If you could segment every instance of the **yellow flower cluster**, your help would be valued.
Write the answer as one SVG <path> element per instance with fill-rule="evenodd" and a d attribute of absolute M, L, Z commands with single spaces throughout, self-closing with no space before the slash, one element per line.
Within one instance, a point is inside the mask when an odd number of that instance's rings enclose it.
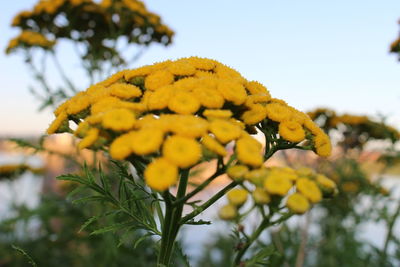
<path fill-rule="evenodd" d="M 7 48 L 6 49 L 6 54 L 10 53 L 16 48 L 20 46 L 27 47 L 41 47 L 45 49 L 50 49 L 55 45 L 55 41 L 48 40 L 45 36 L 39 33 L 30 31 L 23 31 L 21 34 L 14 38 L 10 40 L 10 41 Z"/>
<path fill-rule="evenodd" d="M 104 0 L 99 3 L 92 0 L 39 0 L 31 10 L 21 12 L 14 17 L 11 25 L 25 30 L 27 29 L 44 33 L 50 33 L 56 38 L 67 38 L 75 40 L 74 34 L 78 32 L 83 35 L 85 39 L 98 49 L 102 47 L 102 39 L 115 39 L 121 36 L 126 36 L 130 42 L 147 44 L 153 41 L 169 44 L 174 33 L 169 27 L 162 23 L 159 16 L 147 10 L 146 6 L 140 0 Z M 61 16 L 67 21 L 68 27 L 60 26 L 57 20 Z M 115 29 L 118 29 L 118 35 L 115 34 Z M 90 37 L 94 32 L 96 36 Z"/>
<path fill-rule="evenodd" d="M 400 38 L 396 39 L 395 42 L 394 40 L 390 46 L 390 52 L 396 53 L 397 51 L 397 53 L 400 52 Z"/>
<path fill-rule="evenodd" d="M 381 122 L 373 120 L 373 119 L 366 116 L 347 114 L 339 115 L 333 110 L 325 108 L 319 108 L 312 111 L 308 112 L 309 117 L 313 120 L 319 123 L 319 126 L 327 131 L 334 128 L 338 129 L 341 131 L 339 126 L 345 126 L 346 131 L 351 133 L 351 135 L 347 134 L 344 137 L 342 143 L 343 143 L 350 147 L 356 147 L 362 145 L 370 139 L 389 139 L 394 142 L 400 139 L 400 133 L 394 128 Z"/>
<path fill-rule="evenodd" d="M 246 165 L 234 165 L 227 170 L 227 173 L 231 179 L 241 182 L 242 188 L 236 188 L 227 193 L 228 204 L 221 208 L 219 214 L 222 219 L 229 220 L 236 218 L 239 213 L 238 210 L 248 199 L 250 193 L 255 205 L 279 205 L 283 198 L 287 196 L 285 204 L 288 209 L 294 213 L 298 214 L 302 214 L 309 210 L 313 204 L 320 202 L 324 196 L 331 196 L 337 192 L 336 183 L 332 180 L 321 174 L 316 173 L 311 169 L 302 167 L 296 170 L 288 167 L 272 167 L 270 168 L 262 167 L 250 170 Z"/>
<path fill-rule="evenodd" d="M 271 98 L 270 94 L 266 88 L 257 82 L 247 81 L 236 71 L 214 60 L 193 57 L 171 61 L 167 61 L 131 70 L 122 71 L 76 95 L 59 106 L 55 111 L 56 118 L 47 130 L 48 134 L 71 131 L 68 125 L 70 120 L 79 123 L 74 135 L 82 138 L 79 148 L 96 148 L 108 145 L 111 157 L 120 160 L 126 159 L 132 156 L 153 159 L 144 173 L 147 184 L 153 188 L 162 191 L 175 184 L 178 177 L 178 168 L 184 169 L 193 166 L 202 161 L 204 152 L 221 158 L 228 154 L 227 144 L 235 144 L 234 152 L 239 162 L 250 168 L 260 168 L 264 162 L 261 143 L 255 139 L 247 129 L 263 121 L 270 123 L 272 131 L 278 132 L 284 140 L 297 143 L 308 138 L 313 140 L 317 154 L 328 156 L 330 152 L 330 141 L 326 134 L 311 121 L 307 115 L 291 107 L 281 100 Z"/>
<path fill-rule="evenodd" d="M 27 164 L 9 164 L 5 165 L 0 165 L 0 179 L 9 178 L 11 178 L 19 175 L 25 172 L 26 171 L 28 171 L 34 174 L 39 174 L 43 172 L 43 168 L 41 168 L 33 167 Z"/>

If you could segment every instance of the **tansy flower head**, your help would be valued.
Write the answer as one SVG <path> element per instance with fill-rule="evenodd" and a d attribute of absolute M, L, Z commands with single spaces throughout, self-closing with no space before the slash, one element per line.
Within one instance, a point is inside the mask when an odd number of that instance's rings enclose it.
<path fill-rule="evenodd" d="M 320 190 L 315 182 L 309 179 L 305 178 L 299 178 L 296 182 L 296 187 L 299 192 L 304 195 L 307 199 L 313 203 L 317 203 L 321 201 L 322 197 L 322 194 Z"/>
<path fill-rule="evenodd" d="M 282 121 L 279 125 L 279 132 L 280 136 L 284 138 L 286 140 L 292 142 L 300 142 L 304 140 L 305 138 L 305 132 L 302 127 L 299 123 L 295 121 L 288 120 L 286 121 Z"/>
<path fill-rule="evenodd" d="M 285 196 L 293 185 L 291 181 L 286 177 L 284 176 L 270 175 L 265 179 L 264 186 L 264 187 L 268 193 L 273 194 L 271 195 Z"/>
<path fill-rule="evenodd" d="M 292 186 L 298 176 L 292 169 L 263 167 L 264 160 L 271 148 L 267 149 L 265 156 L 262 145 L 253 135 L 261 132 L 275 136 L 285 143 L 297 143 L 306 138 L 318 154 L 326 155 L 330 147 L 329 137 L 303 113 L 291 107 L 282 100 L 272 98 L 264 86 L 256 82 L 248 82 L 236 71 L 214 60 L 193 57 L 170 61 L 166 61 L 131 70 L 123 70 L 77 94 L 59 106 L 55 112 L 56 118 L 47 133 L 66 132 L 71 131 L 68 125 L 69 120 L 79 121 L 79 125 L 74 134 L 82 139 L 79 147 L 102 147 L 113 159 L 130 161 L 142 158 L 144 163 L 145 180 L 149 186 L 156 190 L 163 190 L 175 184 L 178 174 L 171 175 L 177 170 L 185 169 L 212 158 L 217 158 L 221 161 L 223 157 L 232 156 L 227 172 L 230 177 L 238 182 L 251 183 L 257 188 L 264 188 L 264 193 L 258 189 L 254 197 L 260 203 L 266 203 L 270 194 L 284 196 Z M 166 165 L 169 172 L 164 175 L 169 179 L 157 180 L 155 174 Z"/>
<path fill-rule="evenodd" d="M 232 220 L 236 218 L 238 214 L 236 206 L 231 204 L 228 204 L 220 208 L 219 213 L 218 213 L 220 218 L 224 220 Z"/>
<path fill-rule="evenodd" d="M 298 214 L 302 214 L 309 210 L 310 208 L 310 204 L 306 197 L 299 193 L 295 193 L 291 195 L 290 195 L 287 200 L 286 205 L 291 211 Z"/>
<path fill-rule="evenodd" d="M 167 189 L 171 186 L 175 184 L 178 178 L 178 170 L 176 166 L 172 164 L 167 160 L 162 158 L 158 158 L 148 165 L 145 171 L 144 175 L 146 183 L 152 188 L 158 191 L 163 191 Z"/>
<path fill-rule="evenodd" d="M 231 190 L 227 193 L 227 197 L 229 201 L 232 205 L 239 206 L 243 205 L 246 201 L 247 200 L 248 192 L 244 189 L 240 188 L 236 188 Z"/>
<path fill-rule="evenodd" d="M 253 191 L 252 196 L 256 204 L 260 204 L 262 205 L 270 203 L 271 199 L 270 195 L 267 193 L 265 189 L 257 187 L 257 188 Z"/>
<path fill-rule="evenodd" d="M 179 136 L 173 136 L 168 138 L 165 142 L 163 146 L 163 154 L 166 159 L 178 166 L 182 168 L 186 168 L 196 164 L 200 160 L 201 154 L 201 149 L 199 143 L 195 140 L 190 138 Z"/>

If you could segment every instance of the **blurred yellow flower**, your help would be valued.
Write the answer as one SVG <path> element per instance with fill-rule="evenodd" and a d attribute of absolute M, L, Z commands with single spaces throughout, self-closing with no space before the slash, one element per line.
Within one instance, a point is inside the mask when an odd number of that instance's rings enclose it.
<path fill-rule="evenodd" d="M 309 210 L 310 208 L 310 204 L 306 197 L 299 193 L 295 193 L 291 195 L 290 195 L 287 200 L 286 205 L 291 211 L 297 214 L 302 214 Z"/>

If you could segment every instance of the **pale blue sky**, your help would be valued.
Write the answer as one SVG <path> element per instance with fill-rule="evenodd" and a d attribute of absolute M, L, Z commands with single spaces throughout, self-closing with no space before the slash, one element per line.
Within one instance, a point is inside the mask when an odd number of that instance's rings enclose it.
<path fill-rule="evenodd" d="M 378 1 L 374 0 L 302 1 L 284 1 L 260 0 L 256 1 L 210 0 L 195 1 L 161 0 L 145 1 L 150 10 L 159 14 L 168 25 L 176 31 L 174 44 L 167 48 L 156 45 L 151 46 L 146 53 L 136 64 L 137 66 L 171 58 L 176 58 L 194 55 L 213 58 L 233 67 L 242 73 L 248 79 L 258 80 L 267 86 L 274 97 L 282 98 L 293 106 L 302 110 L 306 110 L 319 106 L 327 106 L 343 111 L 374 115 L 379 112 L 390 116 L 390 121 L 400 127 L 400 65 L 395 55 L 388 54 L 388 47 L 398 34 L 399 28 L 397 22 L 400 17 L 400 0 Z M 0 52 L 0 76 L 1 84 L 0 121 L 2 125 L 0 135 L 9 134 L 26 134 L 43 132 L 52 118 L 50 112 L 36 113 L 37 104 L 26 88 L 30 83 L 29 75 L 21 57 L 16 55 L 7 56 Z M 0 20 L 0 49 L 5 48 L 9 39 L 17 34 L 18 30 L 10 28 L 9 24 L 14 14 L 19 11 L 30 7 L 36 2 L 32 0 L 8 1 L 3 5 Z M 70 56 L 67 52 L 63 54 L 62 60 L 68 62 Z"/>

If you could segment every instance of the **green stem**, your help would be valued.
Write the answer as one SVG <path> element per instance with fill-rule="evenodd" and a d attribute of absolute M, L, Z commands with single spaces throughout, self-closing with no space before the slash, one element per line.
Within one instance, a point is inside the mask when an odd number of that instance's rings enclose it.
<path fill-rule="evenodd" d="M 216 172 L 193 190 L 185 196 L 181 198 L 177 198 L 177 200 L 172 204 L 175 205 L 179 205 L 183 203 L 186 203 L 188 200 L 201 191 L 206 187 L 215 179 L 221 175 L 225 171 L 222 169 L 218 169 Z"/>
<path fill-rule="evenodd" d="M 251 245 L 257 240 L 262 232 L 267 228 L 276 224 L 278 224 L 290 218 L 294 214 L 290 213 L 283 214 L 280 218 L 276 220 L 271 222 L 270 220 L 273 214 L 273 212 L 266 217 L 265 216 L 263 220 L 256 230 L 253 233 L 248 240 L 240 250 L 236 256 L 234 262 L 234 266 L 239 266 L 242 258 Z"/>
<path fill-rule="evenodd" d="M 237 254 L 235 258 L 234 263 L 235 266 L 239 266 L 242 258 L 245 253 L 248 249 L 258 238 L 265 228 L 267 228 L 270 224 L 270 216 L 266 217 L 265 217 L 261 223 L 245 244 Z"/>
<path fill-rule="evenodd" d="M 162 233 L 160 255 L 159 253 L 158 264 L 160 266 L 169 266 L 175 242 L 180 226 L 179 222 L 182 216 L 183 207 L 185 203 L 182 203 L 178 205 L 173 206 L 168 190 L 164 195 L 166 206 L 166 213 L 163 226 Z M 185 196 L 189 175 L 189 169 L 182 171 L 179 184 L 178 191 L 176 196 L 178 199 Z"/>
<path fill-rule="evenodd" d="M 201 213 L 213 204 L 219 199 L 225 195 L 225 193 L 238 184 L 237 182 L 233 181 L 225 187 L 218 192 L 216 194 L 203 204 L 181 219 L 179 223 L 181 225 L 185 224 L 187 222 L 192 219 L 196 216 Z"/>
<path fill-rule="evenodd" d="M 384 247 L 382 253 L 382 259 L 381 257 L 382 264 L 385 264 L 387 259 L 387 254 L 388 246 L 390 242 L 393 237 L 393 232 L 395 223 L 400 214 L 400 203 L 399 203 L 395 212 L 388 222 L 388 231 L 385 240 Z"/>

